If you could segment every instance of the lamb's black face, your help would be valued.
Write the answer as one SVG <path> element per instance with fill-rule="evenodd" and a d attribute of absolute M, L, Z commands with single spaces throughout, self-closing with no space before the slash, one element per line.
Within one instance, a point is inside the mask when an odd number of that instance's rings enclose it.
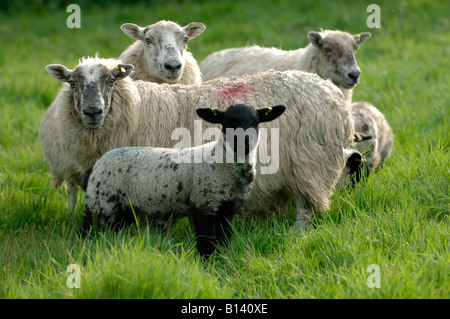
<path fill-rule="evenodd" d="M 259 114 L 251 107 L 244 104 L 236 104 L 230 106 L 225 112 L 223 116 L 222 127 L 222 131 L 227 141 L 233 149 L 235 153 L 240 154 L 243 150 L 245 155 L 246 155 L 256 146 L 258 138 L 257 133 L 257 129 L 259 122 Z"/>
<path fill-rule="evenodd" d="M 234 151 L 239 157 L 243 155 L 242 150 L 245 150 L 245 156 L 258 144 L 258 135 L 257 130 L 259 123 L 271 121 L 279 117 L 286 109 L 284 105 L 279 105 L 271 107 L 267 107 L 256 110 L 250 106 L 245 104 L 235 104 L 228 107 L 228 108 L 225 112 L 218 110 L 215 108 L 200 108 L 196 110 L 198 115 L 203 119 L 211 123 L 222 124 L 222 132 L 224 136 L 224 140 L 232 147 Z"/>

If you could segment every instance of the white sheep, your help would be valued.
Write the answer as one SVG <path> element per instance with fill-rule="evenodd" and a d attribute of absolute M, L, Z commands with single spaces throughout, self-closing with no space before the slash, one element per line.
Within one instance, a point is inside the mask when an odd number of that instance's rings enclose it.
<path fill-rule="evenodd" d="M 229 222 L 247 200 L 256 174 L 256 150 L 258 143 L 257 127 L 259 123 L 270 121 L 281 115 L 286 108 L 280 105 L 255 111 L 251 106 L 243 104 L 233 104 L 225 112 L 208 108 L 197 109 L 197 114 L 207 122 L 222 124 L 222 132 L 217 140 L 197 147 L 181 149 L 165 148 L 133 147 L 120 148 L 110 151 L 104 155 L 87 171 L 83 178 L 83 187 L 86 191 L 86 213 L 82 229 L 85 234 L 92 225 L 103 227 L 118 227 L 135 222 L 135 215 L 138 220 L 149 219 L 162 227 L 179 218 L 187 216 L 192 217 L 196 233 L 198 251 L 203 256 L 209 256 L 214 250 L 214 241 L 223 239 L 231 234 Z M 203 160 L 197 163 L 194 158 L 198 153 L 202 154 Z M 227 161 L 226 152 L 232 153 L 232 161 Z M 178 159 L 187 157 L 187 161 L 182 162 Z M 238 142 L 234 143 L 234 136 Z"/>
<path fill-rule="evenodd" d="M 70 177 L 69 182 L 79 186 L 82 172 L 109 149 L 125 146 L 173 147 L 179 142 L 171 135 L 176 128 L 185 128 L 195 136 L 194 107 L 204 108 L 214 106 L 223 111 L 229 104 L 270 105 L 284 104 L 287 108 L 286 115 L 271 122 L 261 124 L 261 128 L 279 130 L 279 135 L 267 133 L 267 152 L 270 158 L 269 174 L 258 174 L 249 200 L 244 208 L 244 213 L 256 218 L 270 215 L 277 211 L 283 212 L 290 207 L 292 200 L 296 201 L 298 223 L 306 227 L 313 218 L 313 213 L 328 208 L 330 197 L 344 165 L 343 148 L 349 146 L 353 140 L 354 128 L 350 107 L 343 98 L 342 92 L 329 81 L 324 80 L 314 74 L 294 70 L 284 72 L 272 71 L 232 78 L 221 78 L 198 85 L 187 86 L 181 85 L 158 84 L 139 80 L 135 81 L 124 80 L 116 82 L 113 94 L 111 110 L 129 114 L 109 122 L 107 114 L 103 126 L 96 129 L 85 127 L 81 119 L 81 113 L 75 107 L 73 91 L 66 86 L 64 95 L 60 93 L 49 110 L 52 115 L 45 115 L 41 129 L 45 133 L 47 141 L 43 141 L 43 148 L 57 182 Z M 93 70 L 91 80 L 96 75 L 99 82 L 112 69 L 103 65 L 100 59 L 95 66 L 77 66 L 82 70 L 89 68 Z M 136 94 L 122 94 L 127 99 L 118 107 L 114 101 L 115 94 L 121 99 L 121 94 L 117 89 L 120 82 L 124 91 Z M 55 114 L 64 113 L 64 125 L 57 123 Z M 267 168 L 266 162 L 256 164 L 259 171 Z M 71 81 L 71 77 L 67 76 L 60 80 Z M 72 171 L 68 173 L 61 169 L 68 167 Z M 206 123 L 205 128 L 215 125 Z M 131 65 L 120 68 L 130 69 Z M 109 137 L 102 133 L 108 131 Z M 46 142 L 51 147 L 44 147 Z M 56 125 L 59 129 L 51 128 Z"/>
<path fill-rule="evenodd" d="M 201 34 L 206 28 L 204 24 L 196 22 L 191 23 L 184 27 L 179 26 L 177 23 L 169 21 L 161 21 L 144 28 L 134 24 L 128 23 L 122 25 L 121 28 L 124 33 L 137 41 L 126 49 L 118 58 L 124 63 L 133 64 L 134 70 L 130 76 L 133 80 L 141 80 L 160 83 L 198 84 L 202 82 L 202 76 L 197 62 L 190 52 L 186 51 L 187 47 L 187 42 Z"/>
<path fill-rule="evenodd" d="M 308 32 L 310 43 L 307 47 L 288 51 L 275 48 L 268 48 L 257 46 L 227 49 L 210 54 L 199 65 L 205 81 L 221 76 L 227 77 L 246 74 L 250 74 L 271 69 L 282 71 L 295 69 L 318 74 L 322 79 L 329 79 L 341 89 L 347 101 L 351 102 L 354 87 L 358 83 L 361 72 L 356 62 L 355 53 L 359 45 L 366 41 L 372 35 L 366 31 L 355 35 L 340 31 L 325 30 L 320 32 Z"/>
<path fill-rule="evenodd" d="M 380 165 L 384 163 L 387 158 L 391 153 L 394 143 L 394 136 L 391 128 L 382 113 L 374 106 L 367 102 L 356 102 L 351 104 L 352 114 L 355 124 L 355 130 L 366 135 L 371 136 L 371 138 L 354 144 L 352 147 L 362 153 L 366 159 L 368 172 L 376 172 Z"/>
<path fill-rule="evenodd" d="M 140 101 L 139 94 L 131 79 L 127 78 L 133 67 L 112 59 L 95 58 L 81 58 L 79 65 L 72 70 L 60 65 L 53 64 L 47 66 L 48 72 L 57 79 L 65 83 L 44 115 L 40 126 L 39 133 L 44 155 L 50 167 L 50 172 L 53 177 L 53 186 L 57 188 L 61 186 L 63 181 L 67 181 L 69 197 L 69 210 L 75 211 L 78 191 L 78 186 L 81 182 L 81 176 L 88 167 L 105 152 L 121 146 L 127 146 L 138 124 Z"/>
<path fill-rule="evenodd" d="M 278 211 L 285 212 L 289 210 L 292 200 L 296 201 L 297 217 L 298 223 L 305 227 L 309 225 L 315 212 L 328 209 L 330 197 L 339 176 L 344 166 L 343 148 L 349 146 L 353 140 L 354 126 L 350 113 L 350 108 L 343 98 L 342 92 L 329 81 L 324 80 L 314 74 L 294 70 L 283 72 L 271 71 L 231 78 L 219 78 L 206 82 L 199 86 L 163 85 L 140 81 L 134 81 L 139 90 L 142 100 L 140 123 L 133 139 L 133 146 L 143 146 L 173 147 L 177 142 L 170 133 L 177 128 L 186 128 L 195 136 L 193 105 L 200 107 L 214 106 L 223 109 L 229 104 L 244 103 L 251 105 L 269 105 L 282 104 L 287 106 L 286 115 L 260 127 L 270 129 L 279 129 L 279 142 L 276 154 L 271 153 L 272 158 L 279 156 L 279 169 L 272 174 L 258 174 L 252 192 L 250 200 L 244 205 L 243 214 L 250 218 L 260 218 L 267 217 Z M 267 136 L 267 145 L 272 145 L 273 135 Z M 257 165 L 258 170 L 267 167 L 259 161 Z"/>

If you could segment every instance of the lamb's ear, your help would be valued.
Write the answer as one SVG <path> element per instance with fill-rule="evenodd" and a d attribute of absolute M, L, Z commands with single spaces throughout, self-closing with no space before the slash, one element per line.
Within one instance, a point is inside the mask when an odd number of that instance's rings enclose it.
<path fill-rule="evenodd" d="M 373 136 L 362 133 L 356 132 L 354 135 L 354 142 L 360 142 L 371 139 L 372 137 Z"/>
<path fill-rule="evenodd" d="M 196 111 L 199 117 L 200 117 L 204 120 L 211 123 L 219 123 L 221 124 L 223 120 L 223 116 L 224 112 L 219 110 L 216 108 L 198 108 Z"/>
<path fill-rule="evenodd" d="M 192 39 L 196 37 L 202 33 L 206 28 L 206 26 L 202 23 L 196 22 L 192 22 L 183 28 L 183 29 L 186 33 L 189 39 Z"/>
<path fill-rule="evenodd" d="M 311 32 L 308 33 L 308 37 L 311 43 L 317 47 L 320 48 L 322 47 L 323 42 L 322 35 L 321 37 L 320 33 L 311 31 Z"/>
<path fill-rule="evenodd" d="M 353 35 L 358 45 L 362 44 L 364 42 L 370 38 L 371 37 L 371 33 L 369 32 L 364 32 L 357 34 Z"/>
<path fill-rule="evenodd" d="M 65 82 L 69 81 L 72 71 L 68 69 L 64 66 L 59 64 L 51 64 L 46 67 L 46 68 L 49 73 L 55 78 L 60 81 Z"/>
<path fill-rule="evenodd" d="M 144 28 L 138 26 L 138 25 L 130 23 L 126 23 L 121 26 L 121 30 L 128 36 L 133 39 L 138 40 L 144 40 Z"/>
<path fill-rule="evenodd" d="M 113 68 L 111 72 L 115 79 L 116 80 L 121 80 L 125 78 L 131 73 L 134 68 L 134 66 L 130 64 L 119 64 Z"/>
<path fill-rule="evenodd" d="M 283 105 L 276 105 L 278 106 L 268 107 L 257 110 L 257 112 L 259 116 L 260 122 L 266 122 L 271 121 L 275 119 L 281 115 L 286 109 L 287 108 Z"/>

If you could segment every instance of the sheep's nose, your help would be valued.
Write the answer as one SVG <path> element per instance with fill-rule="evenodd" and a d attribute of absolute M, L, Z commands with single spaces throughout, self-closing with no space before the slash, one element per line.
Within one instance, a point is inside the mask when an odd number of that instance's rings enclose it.
<path fill-rule="evenodd" d="M 361 71 L 359 70 L 355 70 L 357 71 L 353 71 L 348 73 L 348 77 L 355 82 L 357 82 L 359 78 L 360 74 L 361 76 Z"/>
<path fill-rule="evenodd" d="M 165 69 L 170 72 L 176 72 L 180 70 L 182 66 L 182 64 L 178 62 L 174 62 L 176 63 L 165 63 L 164 66 Z"/>
<path fill-rule="evenodd" d="M 87 108 L 83 110 L 83 114 L 86 116 L 94 116 L 101 115 L 103 111 L 101 108 L 97 108 L 91 107 L 92 108 Z"/>

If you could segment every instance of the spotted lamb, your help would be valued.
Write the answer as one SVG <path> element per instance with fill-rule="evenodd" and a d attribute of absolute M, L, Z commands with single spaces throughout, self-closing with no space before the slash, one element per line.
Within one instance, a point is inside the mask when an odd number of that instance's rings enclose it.
<path fill-rule="evenodd" d="M 82 230 L 86 231 L 93 224 L 102 228 L 127 225 L 134 222 L 136 218 L 150 220 L 163 227 L 171 220 L 186 216 L 192 217 L 197 238 L 197 249 L 202 256 L 209 256 L 214 250 L 215 240 L 221 240 L 230 235 L 231 231 L 228 221 L 236 214 L 249 197 L 256 173 L 256 150 L 258 143 L 257 127 L 259 123 L 272 121 L 282 114 L 286 108 L 282 105 L 256 110 L 245 104 L 233 104 L 225 112 L 217 109 L 201 108 L 197 109 L 197 114 L 207 122 L 222 124 L 222 132 L 217 141 L 186 149 L 135 147 L 118 148 L 105 154 L 84 174 L 82 187 L 86 190 L 86 215 Z M 196 154 L 200 154 L 204 160 L 199 161 L 195 159 Z M 230 163 L 227 153 L 234 154 Z"/>

